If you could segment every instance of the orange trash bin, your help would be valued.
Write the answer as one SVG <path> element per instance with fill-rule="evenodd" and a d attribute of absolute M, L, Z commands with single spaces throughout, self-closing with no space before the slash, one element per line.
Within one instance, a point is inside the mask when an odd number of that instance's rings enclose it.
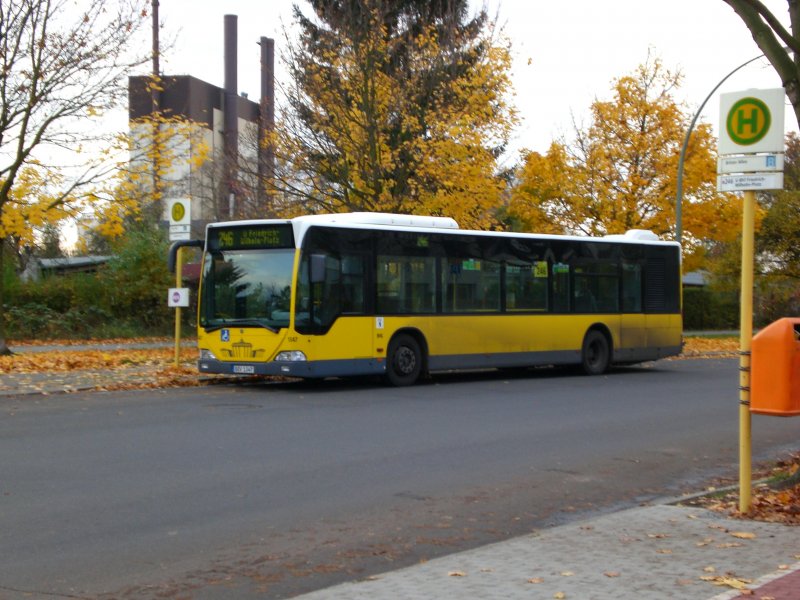
<path fill-rule="evenodd" d="M 770 324 L 753 337 L 751 351 L 751 387 L 750 410 L 754 413 L 781 416 L 800 415 L 800 318 L 782 318 Z"/>

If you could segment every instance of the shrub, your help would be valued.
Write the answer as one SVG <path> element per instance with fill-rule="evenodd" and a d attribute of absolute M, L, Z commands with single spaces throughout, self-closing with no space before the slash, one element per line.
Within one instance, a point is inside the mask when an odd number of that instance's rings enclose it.
<path fill-rule="evenodd" d="M 757 327 L 762 327 L 783 317 L 795 317 L 800 316 L 800 287 L 797 282 L 790 279 L 778 277 L 764 277 L 756 286 L 754 302 L 754 322 Z"/>
<path fill-rule="evenodd" d="M 164 232 L 160 230 L 141 230 L 128 233 L 124 244 L 116 249 L 116 254 L 102 272 L 102 282 L 107 291 L 108 305 L 115 317 L 122 321 L 139 322 L 146 329 L 167 327 L 173 317 L 172 310 L 166 306 L 166 290 L 174 284 L 167 267 L 167 258 L 168 244 Z"/>
<path fill-rule="evenodd" d="M 8 338 L 19 339 L 63 337 L 129 337 L 141 335 L 168 335 L 173 331 L 174 313 L 166 305 L 166 290 L 174 284 L 173 276 L 167 272 L 166 258 L 168 245 L 164 232 L 157 230 L 131 231 L 124 241 L 115 248 L 115 256 L 95 273 L 79 273 L 61 276 L 48 276 L 38 281 L 22 282 L 11 271 L 3 273 L 6 283 L 6 317 Z M 184 311 L 185 323 L 194 320 L 189 311 Z"/>
<path fill-rule="evenodd" d="M 739 312 L 738 296 L 734 293 L 715 291 L 704 288 L 686 287 L 683 293 L 683 312 L 684 330 L 710 330 L 733 329 L 738 328 Z"/>
<path fill-rule="evenodd" d="M 41 303 L 29 303 L 24 305 L 6 306 L 8 336 L 12 338 L 21 339 L 50 338 L 80 338 L 91 337 L 93 332 L 100 328 L 106 327 L 112 320 L 111 315 L 102 309 L 94 306 L 74 307 L 66 311 L 59 311 Z"/>

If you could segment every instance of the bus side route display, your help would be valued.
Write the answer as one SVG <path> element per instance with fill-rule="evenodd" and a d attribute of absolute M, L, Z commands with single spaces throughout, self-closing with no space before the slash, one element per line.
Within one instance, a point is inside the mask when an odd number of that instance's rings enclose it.
<path fill-rule="evenodd" d="M 276 224 L 274 225 L 255 225 L 233 226 L 229 228 L 211 228 L 208 233 L 208 246 L 210 251 L 217 251 L 249 249 L 267 249 L 292 248 L 294 244 L 292 227 L 288 224 Z"/>

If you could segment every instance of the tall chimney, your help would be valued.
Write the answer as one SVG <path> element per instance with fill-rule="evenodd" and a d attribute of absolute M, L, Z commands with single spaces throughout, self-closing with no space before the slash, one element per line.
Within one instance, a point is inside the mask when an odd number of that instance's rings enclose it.
<path fill-rule="evenodd" d="M 225 189 L 228 197 L 230 218 L 235 218 L 236 212 L 236 199 L 238 171 L 238 95 L 237 68 L 238 64 L 237 55 L 237 15 L 224 15 L 224 98 L 223 109 L 224 117 L 223 122 L 224 140 L 223 149 L 224 155 Z"/>
<path fill-rule="evenodd" d="M 261 55 L 261 89 L 258 160 L 260 205 L 264 208 L 273 216 L 274 205 L 268 201 L 273 195 L 272 188 L 265 190 L 265 184 L 268 180 L 271 187 L 275 168 L 274 148 L 272 142 L 264 144 L 265 139 L 269 139 L 275 127 L 274 116 L 275 97 L 274 88 L 274 40 L 266 37 L 260 37 Z"/>

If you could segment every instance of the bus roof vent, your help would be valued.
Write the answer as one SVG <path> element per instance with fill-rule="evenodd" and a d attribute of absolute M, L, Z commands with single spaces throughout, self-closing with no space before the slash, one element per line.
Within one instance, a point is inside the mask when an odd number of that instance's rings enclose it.
<path fill-rule="evenodd" d="M 637 229 L 631 229 L 622 235 L 618 234 L 606 235 L 605 238 L 622 240 L 639 241 L 659 241 L 658 236 L 653 232 L 649 230 Z"/>
<path fill-rule="evenodd" d="M 319 218 L 332 223 L 343 223 L 400 226 L 410 227 L 431 228 L 458 229 L 460 225 L 453 219 L 448 217 L 428 216 L 410 215 L 386 213 L 358 212 L 342 213 L 326 215 L 320 215 Z"/>

